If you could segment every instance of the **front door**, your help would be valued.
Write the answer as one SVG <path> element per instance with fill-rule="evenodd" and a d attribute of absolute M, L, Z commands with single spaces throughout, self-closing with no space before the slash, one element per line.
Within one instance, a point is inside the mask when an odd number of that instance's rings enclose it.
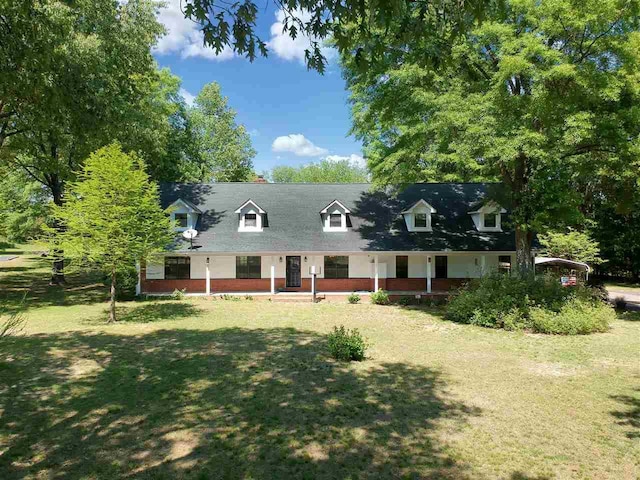
<path fill-rule="evenodd" d="M 301 287 L 301 256 L 286 256 L 286 287 Z"/>

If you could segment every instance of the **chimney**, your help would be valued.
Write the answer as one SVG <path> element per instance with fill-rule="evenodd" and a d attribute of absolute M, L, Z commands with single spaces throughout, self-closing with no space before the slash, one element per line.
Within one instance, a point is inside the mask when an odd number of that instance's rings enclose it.
<path fill-rule="evenodd" d="M 264 184 L 268 183 L 266 179 L 265 180 L 264 175 L 257 175 L 255 181 L 254 179 L 253 183 L 257 183 Z"/>

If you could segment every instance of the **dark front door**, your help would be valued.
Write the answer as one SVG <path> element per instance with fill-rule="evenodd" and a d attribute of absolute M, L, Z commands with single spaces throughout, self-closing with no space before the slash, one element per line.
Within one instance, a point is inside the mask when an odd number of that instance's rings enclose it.
<path fill-rule="evenodd" d="M 448 257 L 446 256 L 435 256 L 435 278 L 448 278 L 447 270 L 448 272 L 448 261 L 447 263 Z"/>
<path fill-rule="evenodd" d="M 286 287 L 301 287 L 301 256 L 286 256 Z"/>

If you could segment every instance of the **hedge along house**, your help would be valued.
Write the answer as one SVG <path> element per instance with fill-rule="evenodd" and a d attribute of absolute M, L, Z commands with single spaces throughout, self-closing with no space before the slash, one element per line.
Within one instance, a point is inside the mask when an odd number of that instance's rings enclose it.
<path fill-rule="evenodd" d="M 199 232 L 193 243 L 179 238 L 174 250 L 140 269 L 139 292 L 144 293 L 167 293 L 179 289 L 202 294 L 247 292 L 311 291 L 311 271 L 315 265 L 318 292 L 374 291 L 380 288 L 393 292 L 443 292 L 485 272 L 498 269 L 509 270 L 515 259 L 515 235 L 507 227 L 508 211 L 486 198 L 492 185 L 435 183 L 409 185 L 397 195 L 371 189 L 370 184 L 297 184 L 219 183 L 215 184 L 166 184 L 161 187 L 161 200 L 176 222 L 178 232 L 194 227 Z"/>

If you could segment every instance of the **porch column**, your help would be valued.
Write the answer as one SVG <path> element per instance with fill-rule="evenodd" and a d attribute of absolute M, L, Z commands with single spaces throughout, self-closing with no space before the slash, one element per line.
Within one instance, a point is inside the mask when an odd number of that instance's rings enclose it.
<path fill-rule="evenodd" d="M 206 260 L 206 276 L 205 274 L 206 280 L 206 288 L 205 286 L 206 295 L 210 295 L 211 291 L 210 286 L 210 257 L 207 257 Z"/>
<path fill-rule="evenodd" d="M 432 258 L 431 256 L 427 256 L 427 293 L 431 293 L 432 291 Z"/>
<path fill-rule="evenodd" d="M 374 291 L 378 292 L 379 288 L 379 259 L 378 255 L 374 255 Z"/>
<path fill-rule="evenodd" d="M 486 255 L 482 255 L 481 258 L 481 277 L 485 275 L 486 267 Z"/>
<path fill-rule="evenodd" d="M 141 269 L 140 262 L 136 262 L 137 279 L 136 290 L 135 288 L 136 296 L 139 296 L 141 293 Z"/>
<path fill-rule="evenodd" d="M 271 294 L 275 294 L 275 269 L 274 258 L 276 258 L 272 256 L 271 258 L 270 277 L 270 286 Z"/>

